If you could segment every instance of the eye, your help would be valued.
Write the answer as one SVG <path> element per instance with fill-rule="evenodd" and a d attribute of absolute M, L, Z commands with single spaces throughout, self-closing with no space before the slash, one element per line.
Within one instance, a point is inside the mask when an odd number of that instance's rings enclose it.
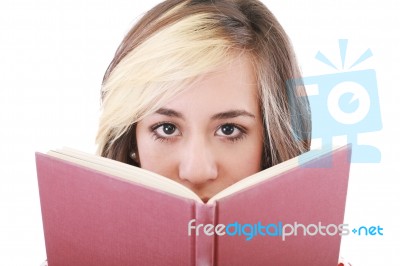
<path fill-rule="evenodd" d="M 232 135 L 234 133 L 235 129 L 236 129 L 234 125 L 228 124 L 226 125 L 221 126 L 220 131 L 221 129 L 222 134 L 227 135 Z"/>
<path fill-rule="evenodd" d="M 225 137 L 229 139 L 230 140 L 237 140 L 241 138 L 245 135 L 245 130 L 241 127 L 234 124 L 222 124 L 217 130 L 215 134 L 217 136 Z"/>
<path fill-rule="evenodd" d="M 181 133 L 175 125 L 171 123 L 162 123 L 155 125 L 152 129 L 153 133 L 155 134 L 156 138 L 170 138 L 181 135 Z"/>

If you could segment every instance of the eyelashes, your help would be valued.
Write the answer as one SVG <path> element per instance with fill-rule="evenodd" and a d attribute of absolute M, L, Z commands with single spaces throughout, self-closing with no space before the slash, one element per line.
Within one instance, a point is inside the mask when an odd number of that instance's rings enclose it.
<path fill-rule="evenodd" d="M 230 141 L 234 142 L 243 139 L 247 134 L 247 130 L 243 127 L 233 123 L 227 123 L 219 126 L 215 134 L 217 136 L 225 138 Z"/>
<path fill-rule="evenodd" d="M 167 142 L 173 141 L 179 138 L 182 134 L 178 126 L 171 122 L 160 122 L 150 127 L 150 131 L 151 131 L 154 139 L 163 142 Z M 241 140 L 247 136 L 247 129 L 240 125 L 233 123 L 225 123 L 218 126 L 214 132 L 214 136 L 218 137 L 224 140 L 231 142 L 235 142 Z"/>
<path fill-rule="evenodd" d="M 182 135 L 177 126 L 174 124 L 170 122 L 162 122 L 156 124 L 151 127 L 151 131 L 155 140 L 165 141 L 174 139 L 175 138 Z"/>

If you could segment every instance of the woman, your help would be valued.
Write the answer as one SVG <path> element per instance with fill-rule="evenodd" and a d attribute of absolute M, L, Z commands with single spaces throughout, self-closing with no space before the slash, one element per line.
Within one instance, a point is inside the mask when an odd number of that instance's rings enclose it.
<path fill-rule="evenodd" d="M 244 0 L 198 1 L 168 0 L 151 9 L 129 32 L 123 40 L 105 74 L 102 89 L 102 112 L 97 139 L 99 153 L 103 156 L 147 169 L 172 179 L 192 189 L 205 201 L 223 189 L 243 178 L 309 150 L 311 126 L 309 105 L 302 86 L 293 86 L 293 80 L 301 76 L 289 40 L 283 29 L 273 15 L 261 2 Z"/>
<path fill-rule="evenodd" d="M 243 178 L 308 151 L 310 147 L 311 127 L 311 115 L 304 87 L 293 81 L 300 78 L 300 72 L 288 37 L 275 17 L 260 1 L 252 0 L 166 0 L 150 10 L 128 33 L 120 45 L 104 76 L 102 90 L 102 113 L 97 137 L 98 153 L 105 157 L 141 167 L 172 179 L 190 188 L 205 201 L 223 189 Z"/>

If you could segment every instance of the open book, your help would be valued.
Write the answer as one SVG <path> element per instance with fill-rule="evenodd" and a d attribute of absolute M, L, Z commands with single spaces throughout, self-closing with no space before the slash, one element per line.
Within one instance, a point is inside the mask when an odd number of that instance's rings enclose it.
<path fill-rule="evenodd" d="M 46 154 L 36 152 L 36 160 L 46 248 L 49 266 L 66 265 L 337 265 L 341 238 L 348 230 L 343 222 L 349 172 L 351 147 L 349 145 L 328 151 L 309 152 L 292 159 L 248 177 L 223 190 L 205 203 L 191 190 L 176 182 L 152 172 L 112 160 L 70 149 L 51 151 Z"/>

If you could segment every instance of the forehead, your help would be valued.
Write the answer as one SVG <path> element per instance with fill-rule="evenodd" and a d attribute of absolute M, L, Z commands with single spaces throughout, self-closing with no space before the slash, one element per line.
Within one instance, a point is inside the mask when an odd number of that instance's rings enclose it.
<path fill-rule="evenodd" d="M 247 56 L 239 56 L 219 66 L 209 73 L 197 77 L 195 82 L 181 93 L 164 106 L 167 108 L 175 109 L 184 113 L 192 112 L 212 113 L 236 109 L 243 109 L 254 113 L 259 109 L 258 98 L 258 89 L 256 77 L 253 66 L 250 60 Z"/>

